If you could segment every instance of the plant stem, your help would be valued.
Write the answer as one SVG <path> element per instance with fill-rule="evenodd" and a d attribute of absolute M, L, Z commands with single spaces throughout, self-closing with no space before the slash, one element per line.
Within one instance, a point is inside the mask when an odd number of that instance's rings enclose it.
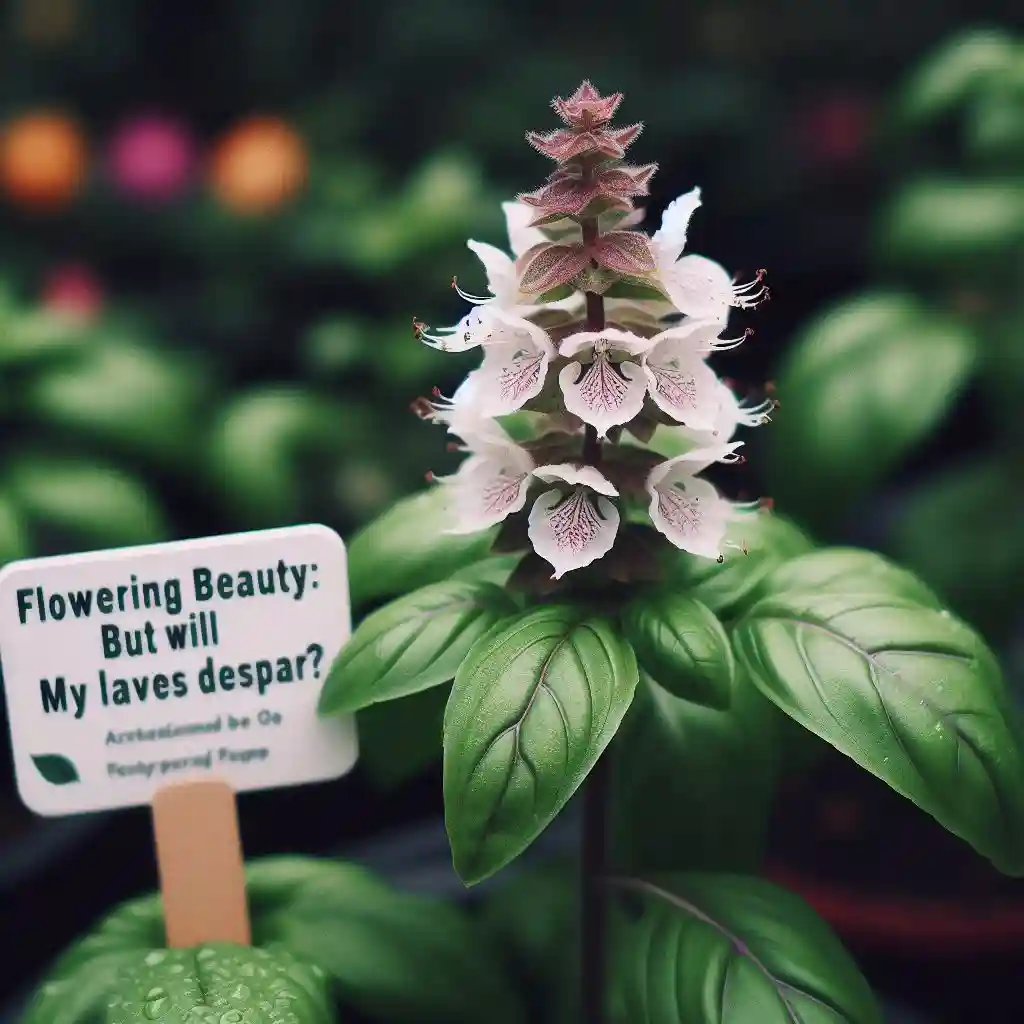
<path fill-rule="evenodd" d="M 608 874 L 608 839 L 611 796 L 611 749 L 607 748 L 584 782 L 580 877 L 580 930 L 581 934 L 580 1017 L 581 1024 L 604 1024 L 607 983 L 607 898 L 605 887 Z"/>
<path fill-rule="evenodd" d="M 608 873 L 608 840 L 611 793 L 611 752 L 609 747 L 597 761 L 584 783 L 580 868 L 580 1024 L 604 1024 L 607 981 L 606 974 L 607 946 L 607 902 L 605 883 Z M 586 330 L 602 331 L 606 324 L 602 294 L 587 291 L 586 296 Z M 596 428 L 587 425 L 585 432 L 583 458 L 589 465 L 600 466 L 602 447 Z M 581 220 L 583 244 L 592 244 L 600 234 L 597 217 Z"/>

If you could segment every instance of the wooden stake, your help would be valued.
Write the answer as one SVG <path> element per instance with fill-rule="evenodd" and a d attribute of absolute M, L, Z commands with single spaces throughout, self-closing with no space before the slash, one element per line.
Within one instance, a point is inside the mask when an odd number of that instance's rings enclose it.
<path fill-rule="evenodd" d="M 251 946 L 251 930 L 246 895 L 243 853 L 239 830 L 235 793 L 226 782 L 203 780 L 172 785 L 157 791 L 152 802 L 153 824 L 161 890 L 164 906 L 167 944 L 169 948 L 189 948 L 203 943 L 222 941 Z"/>

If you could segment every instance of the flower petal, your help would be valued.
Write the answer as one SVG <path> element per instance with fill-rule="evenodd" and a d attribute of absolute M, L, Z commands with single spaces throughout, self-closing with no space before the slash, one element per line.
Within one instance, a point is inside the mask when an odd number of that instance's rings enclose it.
<path fill-rule="evenodd" d="M 606 554 L 613 547 L 620 519 L 618 509 L 606 498 L 582 486 L 578 486 L 567 494 L 557 488 L 544 493 L 536 501 L 530 512 L 528 534 L 536 553 L 552 565 L 555 579 L 561 578 L 565 573 L 588 565 Z"/>
<path fill-rule="evenodd" d="M 649 392 L 656 405 L 668 415 L 692 429 L 713 431 L 720 408 L 719 379 L 712 369 L 690 349 L 686 341 L 669 338 L 644 355 L 643 366 L 649 385 Z"/>
<path fill-rule="evenodd" d="M 743 442 L 731 442 L 726 444 L 704 447 L 696 447 L 682 454 L 659 463 L 648 475 L 646 485 L 649 491 L 654 487 L 660 486 L 662 482 L 670 477 L 694 476 L 717 462 L 736 461 L 728 459 L 738 448 L 743 446 Z"/>
<path fill-rule="evenodd" d="M 586 350 L 594 349 L 602 343 L 610 350 L 628 354 L 639 354 L 649 348 L 653 341 L 640 335 L 614 328 L 608 328 L 592 332 L 587 331 L 575 333 L 564 338 L 559 345 L 559 356 L 570 357 Z"/>
<path fill-rule="evenodd" d="M 640 365 L 630 362 L 612 363 L 607 354 L 598 352 L 591 363 L 585 366 L 575 360 L 560 371 L 559 380 L 567 411 L 596 428 L 600 436 L 605 436 L 612 427 L 627 423 L 641 413 L 647 391 L 647 380 Z"/>
<path fill-rule="evenodd" d="M 534 475 L 545 483 L 562 482 L 571 485 L 584 485 L 597 492 L 610 497 L 618 496 L 618 490 L 598 469 L 592 466 L 563 463 L 544 465 L 536 468 Z"/>
<path fill-rule="evenodd" d="M 710 482 L 685 474 L 668 474 L 658 485 L 652 488 L 649 514 L 654 527 L 677 547 L 702 557 L 717 558 L 722 552 L 722 543 L 733 514 L 731 503 L 722 498 Z"/>
<path fill-rule="evenodd" d="M 534 246 L 548 240 L 539 228 L 529 228 L 530 223 L 536 214 L 535 210 L 527 204 L 521 202 L 510 201 L 501 203 L 505 217 L 511 252 L 517 258 Z"/>
<path fill-rule="evenodd" d="M 551 355 L 533 344 L 527 337 L 519 340 L 490 342 L 484 345 L 484 357 L 482 365 L 467 378 L 472 380 L 479 396 L 479 407 L 486 416 L 494 417 L 507 415 L 520 409 L 539 394 L 544 387 Z"/>
<path fill-rule="evenodd" d="M 694 212 L 701 204 L 701 188 L 695 188 L 682 195 L 669 204 L 663 214 L 660 228 L 652 237 L 652 244 L 659 257 L 659 261 L 667 265 L 675 263 L 685 247 L 689 222 Z"/>
<path fill-rule="evenodd" d="M 486 273 L 488 289 L 494 298 L 495 303 L 503 308 L 511 308 L 516 305 L 519 297 L 518 280 L 513 259 L 496 247 L 488 244 L 471 240 L 467 240 L 467 246 L 481 262 Z"/>
<path fill-rule="evenodd" d="M 449 489 L 450 509 L 457 522 L 446 532 L 459 534 L 477 532 L 499 523 L 509 515 L 522 509 L 525 504 L 529 479 L 533 466 L 528 454 L 516 445 L 485 444 L 464 461 L 454 475 L 443 480 L 442 485 Z"/>
<path fill-rule="evenodd" d="M 662 268 L 661 277 L 662 285 L 676 308 L 686 315 L 703 319 L 713 319 L 724 325 L 728 317 L 730 307 L 734 304 L 734 286 L 729 274 L 722 266 L 703 256 L 688 255 L 669 267 Z"/>

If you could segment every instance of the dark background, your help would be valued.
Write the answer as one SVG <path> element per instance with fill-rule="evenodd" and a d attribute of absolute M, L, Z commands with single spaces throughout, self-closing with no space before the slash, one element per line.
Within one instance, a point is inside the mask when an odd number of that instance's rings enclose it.
<path fill-rule="evenodd" d="M 9 0 L 2 7 L 0 115 L 7 124 L 49 110 L 75 123 L 88 149 L 80 183 L 43 209 L 8 184 L 0 209 L 0 395 L 4 395 L 0 507 L 2 558 L 321 520 L 347 535 L 445 461 L 440 439 L 408 413 L 408 401 L 436 384 L 448 391 L 466 367 L 415 346 L 408 326 L 413 315 L 443 325 L 462 315 L 450 278 L 477 292 L 483 281 L 463 241 L 469 236 L 504 244 L 498 201 L 537 186 L 550 168 L 522 141 L 525 130 L 553 127 L 548 101 L 589 76 L 601 90 L 626 92 L 621 117 L 647 123 L 631 155 L 662 166 L 653 183 L 649 223 L 675 195 L 700 184 L 705 202 L 690 228 L 690 247 L 747 276 L 767 266 L 773 300 L 748 318 L 758 332 L 722 372 L 755 388 L 769 378 L 793 333 L 816 311 L 877 277 L 868 252 L 873 214 L 908 160 L 878 129 L 896 88 L 934 46 L 979 24 L 1020 31 L 1024 16 L 1014 0 L 789 0 L 697 0 L 688 4 L 463 0 L 339 4 L 330 0 L 223 0 L 192 4 L 122 0 Z M 941 916 L 963 902 L 984 920 L 1021 899 L 1018 887 L 996 881 L 913 812 L 836 765 L 787 796 L 780 807 L 775 859 L 788 871 L 861 901 L 875 895 L 899 917 L 904 897 L 924 900 Z M 147 812 L 140 809 L 80 822 L 40 823 L 19 808 L 7 769 L 0 798 L 0 913 L 19 936 L 4 955 L 0 997 L 20 992 L 62 946 L 114 902 L 156 884 Z M 424 706 L 395 726 L 366 726 L 367 759 L 352 777 L 336 784 L 240 798 L 247 853 L 332 851 L 440 813 L 439 771 L 416 751 L 436 738 L 436 708 Z M 940 945 L 879 919 L 844 931 L 875 985 L 941 1020 L 970 1021 L 986 1001 L 1007 999 L 1024 953 L 1024 931 L 961 931 Z M 239 124 L 255 115 L 279 118 L 294 135 L 309 172 L 306 186 L 255 214 L 231 207 L 214 155 Z M 109 156 L 113 141 L 155 115 L 177 145 L 191 140 L 197 161 L 168 199 L 134 193 Z M 987 441 L 970 394 L 900 472 L 895 484 Z M 113 516 L 104 500 L 115 477 L 132 493 Z M 247 159 L 280 160 L 272 132 Z M 754 463 L 750 490 L 766 486 Z"/>

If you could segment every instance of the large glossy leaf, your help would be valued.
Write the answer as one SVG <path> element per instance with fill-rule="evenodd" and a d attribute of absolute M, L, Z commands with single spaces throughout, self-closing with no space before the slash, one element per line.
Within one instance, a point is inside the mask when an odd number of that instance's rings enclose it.
<path fill-rule="evenodd" d="M 506 592 L 491 583 L 446 582 L 424 587 L 381 608 L 363 620 L 332 665 L 319 700 L 319 714 L 351 712 L 374 703 L 396 699 L 450 681 L 472 645 L 496 623 L 517 608 Z"/>
<path fill-rule="evenodd" d="M 386 597 L 391 597 L 446 579 L 455 571 L 486 558 L 497 529 L 467 535 L 446 533 L 452 523 L 446 508 L 447 497 L 441 488 L 435 487 L 397 501 L 394 506 L 354 535 L 348 547 L 349 578 L 353 604 L 357 608 Z"/>
<path fill-rule="evenodd" d="M 303 963 L 283 948 L 271 951 L 218 943 L 187 950 L 155 950 L 139 955 L 137 962 L 121 968 L 107 1007 L 106 1024 L 141 1024 L 160 1019 L 179 1019 L 201 1024 L 259 1019 L 268 1003 L 294 1024 L 330 1024 L 334 1019 L 323 971 L 317 966 Z"/>
<path fill-rule="evenodd" d="M 882 1024 L 882 1012 L 862 974 L 829 927 L 800 898 L 759 879 L 735 875 L 697 874 L 656 877 L 648 880 L 618 879 L 614 888 L 630 900 L 625 922 L 617 932 L 613 965 L 614 984 L 621 990 L 631 1024 Z"/>
<path fill-rule="evenodd" d="M 575 792 L 614 735 L 632 699 L 638 676 L 634 653 L 604 618 L 586 616 L 574 607 L 552 605 L 529 611 L 494 630 L 475 645 L 457 672 L 445 716 L 444 751 L 444 795 L 446 823 L 456 870 L 469 885 L 494 873 L 521 853 L 545 828 Z"/>
<path fill-rule="evenodd" d="M 522 1024 L 524 1017 L 520 1000 L 508 982 L 498 956 L 481 929 L 461 909 L 445 901 L 396 892 L 371 873 L 354 865 L 323 861 L 309 872 L 304 858 L 275 858 L 249 869 L 250 889 L 258 892 L 265 888 L 264 874 L 273 878 L 295 861 L 299 879 L 288 899 L 261 919 L 258 931 L 254 920 L 254 941 L 274 942 L 323 967 L 344 1005 L 351 1005 L 375 1019 L 416 1024 L 475 1024 L 483 1018 L 498 1024 Z"/>
<path fill-rule="evenodd" d="M 736 626 L 733 635 L 737 655 L 763 693 L 792 718 L 906 796 L 1007 873 L 1024 875 L 1024 752 L 1019 725 L 996 660 L 975 631 L 947 612 L 920 601 L 892 582 L 850 577 L 841 589 L 802 588 L 782 590 L 760 600 Z M 798 562 L 783 569 L 796 575 Z"/>
<path fill-rule="evenodd" d="M 735 665 L 729 638 L 717 617 L 701 602 L 685 594 L 661 593 L 640 598 L 627 605 L 623 617 L 623 633 L 634 649 L 640 668 L 676 697 L 719 708 L 727 707 L 731 700 L 735 676 Z"/>
<path fill-rule="evenodd" d="M 891 536 L 891 547 L 900 559 L 937 589 L 964 618 L 985 630 L 989 637 L 1004 637 L 1022 615 L 1021 598 L 1024 594 L 1024 540 L 1019 511 L 1024 501 L 1024 482 L 1018 462 L 1012 458 L 1001 456 L 956 466 L 920 484 L 900 507 Z M 965 524 L 970 524 L 970 543 L 957 542 Z"/>
<path fill-rule="evenodd" d="M 950 317 L 928 311 L 911 295 L 878 293 L 846 302 L 814 320 L 793 344 L 777 379 L 781 410 L 766 433 L 770 486 L 780 506 L 821 527 L 847 513 L 849 503 L 880 480 L 939 423 L 972 370 L 976 341 L 968 329 Z"/>
<path fill-rule="evenodd" d="M 895 104 L 894 118 L 902 129 L 922 127 L 972 98 L 991 79 L 1010 68 L 1019 51 L 1019 44 L 1010 33 L 996 29 L 980 29 L 959 34 L 926 58 L 912 73 L 901 88 Z"/>
<path fill-rule="evenodd" d="M 764 581 L 760 596 L 775 595 L 791 591 L 847 594 L 852 592 L 879 591 L 890 593 L 941 611 L 945 606 L 941 599 L 916 575 L 882 555 L 866 549 L 850 547 L 830 547 L 808 553 L 779 566 Z"/>
<path fill-rule="evenodd" d="M 738 677 L 729 709 L 721 710 L 677 698 L 648 678 L 642 677 L 614 748 L 613 802 L 615 862 L 630 872 L 689 870 L 757 870 L 780 769 L 784 718 L 747 678 Z"/>
<path fill-rule="evenodd" d="M 907 183 L 896 191 L 881 212 L 875 239 L 875 245 L 879 260 L 888 266 L 942 271 L 973 270 L 998 266 L 1016 253 L 1024 242 L 1024 191 L 1019 180 L 1007 178 L 989 180 L 941 178 L 928 178 Z"/>

